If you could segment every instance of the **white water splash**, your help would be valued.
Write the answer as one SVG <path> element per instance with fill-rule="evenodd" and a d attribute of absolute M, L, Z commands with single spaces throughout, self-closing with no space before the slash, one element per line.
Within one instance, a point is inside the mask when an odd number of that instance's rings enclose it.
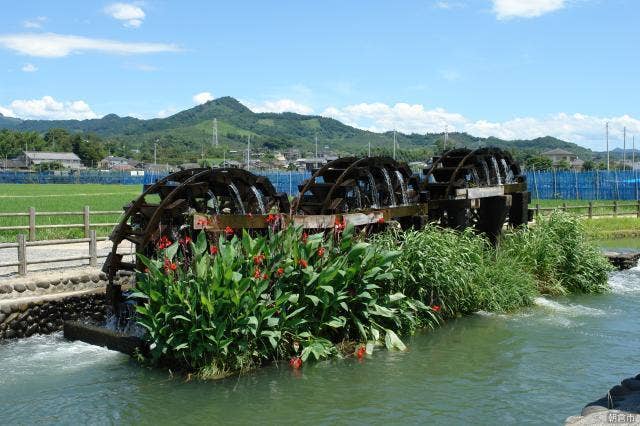
<path fill-rule="evenodd" d="M 600 309 L 593 308 L 578 304 L 566 304 L 543 297 L 537 297 L 533 300 L 535 305 L 542 308 L 567 317 L 594 316 L 600 316 L 606 313 Z"/>
<path fill-rule="evenodd" d="M 610 286 L 611 290 L 614 294 L 627 294 L 640 293 L 640 267 L 637 266 L 628 270 L 615 272 L 611 274 L 608 282 Z"/>

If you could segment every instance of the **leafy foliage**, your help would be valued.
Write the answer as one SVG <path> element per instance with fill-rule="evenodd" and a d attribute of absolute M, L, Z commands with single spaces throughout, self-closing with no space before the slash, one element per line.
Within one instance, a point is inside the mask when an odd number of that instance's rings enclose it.
<path fill-rule="evenodd" d="M 207 241 L 204 233 L 200 233 L 196 242 L 187 245 L 176 243 L 163 250 L 159 260 L 142 259 L 149 271 L 138 276 L 137 295 L 147 298 L 147 304 L 138 308 L 139 323 L 148 330 L 152 360 L 157 363 L 168 362 L 188 370 L 199 370 L 212 376 L 227 371 L 241 371 L 269 360 L 275 360 L 298 355 L 304 363 L 308 359 L 321 359 L 337 353 L 335 345 L 343 340 L 364 341 L 384 339 L 388 347 L 405 347 L 392 330 L 410 329 L 416 325 L 416 311 L 428 309 L 421 304 L 413 304 L 400 293 L 391 293 L 383 286 L 393 275 L 392 261 L 398 254 L 392 251 L 376 251 L 372 245 L 356 240 L 351 227 L 338 237 L 326 239 L 320 234 L 304 237 L 298 229 L 291 228 L 266 236 L 251 237 L 247 232 L 230 240 L 222 238 L 214 244 Z"/>
<path fill-rule="evenodd" d="M 601 293 L 608 289 L 607 274 L 612 268 L 593 242 L 588 237 L 582 221 L 576 217 L 558 210 L 547 217 L 538 217 L 536 225 L 527 230 L 518 230 L 513 232 L 502 241 L 500 249 L 503 255 L 517 260 L 525 271 L 532 273 L 536 278 L 540 292 L 554 294 L 583 293 Z"/>
<path fill-rule="evenodd" d="M 389 231 L 375 237 L 371 243 L 361 241 L 350 226 L 343 233 L 306 235 L 298 229 L 290 228 L 254 238 L 245 232 L 240 235 L 208 242 L 205 233 L 200 233 L 195 243 L 182 240 L 162 248 L 158 259 L 141 258 L 148 270 L 138 276 L 135 296 L 145 298 L 147 303 L 138 307 L 138 321 L 148 332 L 152 362 L 199 372 L 204 378 L 252 368 L 264 362 L 291 357 L 291 365 L 338 355 L 345 342 L 383 342 L 390 349 L 406 349 L 399 336 L 412 332 L 418 327 L 434 327 L 443 319 L 482 310 L 505 312 L 529 305 L 538 293 L 602 292 L 606 290 L 608 263 L 585 237 L 577 219 L 558 213 L 536 224 L 533 229 L 512 231 L 502 239 L 497 250 L 472 231 L 457 232 L 429 226 L 422 230 Z"/>

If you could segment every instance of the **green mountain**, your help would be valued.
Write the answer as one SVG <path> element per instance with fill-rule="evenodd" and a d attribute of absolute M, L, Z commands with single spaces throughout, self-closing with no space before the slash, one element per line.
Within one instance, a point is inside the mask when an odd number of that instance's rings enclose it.
<path fill-rule="evenodd" d="M 73 133 L 79 132 L 99 136 L 113 154 L 134 156 L 149 161 L 153 155 L 153 146 L 157 143 L 159 161 L 177 162 L 192 161 L 202 157 L 222 157 L 222 151 L 237 151 L 238 158 L 246 147 L 247 137 L 251 137 L 251 149 L 285 150 L 291 148 L 300 149 L 302 155 L 310 155 L 315 149 L 314 139 L 317 135 L 320 150 L 328 149 L 339 155 L 365 153 L 370 142 L 373 153 L 390 152 L 393 138 L 392 132 L 377 133 L 355 128 L 330 118 L 289 113 L 255 113 L 232 97 L 222 97 L 183 111 L 169 117 L 144 120 L 110 114 L 99 119 L 79 120 L 23 120 L 0 116 L 0 128 L 18 131 L 44 133 L 53 128 L 61 128 Z M 529 140 L 504 140 L 496 138 L 478 138 L 465 133 L 449 133 L 448 146 L 461 146 L 472 147 L 493 145 L 513 151 L 520 157 L 529 156 L 551 148 L 562 148 L 573 152 L 585 159 L 591 158 L 591 151 L 575 144 L 550 137 L 546 137 Z M 422 159 L 442 146 L 443 134 L 396 134 L 398 145 L 405 160 Z M 212 147 L 213 118 L 217 118 L 219 148 Z"/>

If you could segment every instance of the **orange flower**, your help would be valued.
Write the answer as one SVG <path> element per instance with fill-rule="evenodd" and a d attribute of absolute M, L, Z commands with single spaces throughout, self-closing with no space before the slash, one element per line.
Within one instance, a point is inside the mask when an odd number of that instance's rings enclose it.
<path fill-rule="evenodd" d="M 338 233 L 342 232 L 345 229 L 346 225 L 346 220 L 344 217 L 342 221 L 341 221 L 338 219 L 335 220 L 334 225 L 335 232 Z"/>
<path fill-rule="evenodd" d="M 227 236 L 231 236 L 234 235 L 234 231 L 230 226 L 226 226 L 226 229 L 225 227 L 224 231 Z"/>
<path fill-rule="evenodd" d="M 325 248 L 321 246 L 320 248 L 319 246 L 317 253 L 319 257 L 323 257 L 325 252 Z"/>
<path fill-rule="evenodd" d="M 356 354 L 356 355 L 358 359 L 362 359 L 366 353 L 366 350 L 365 346 L 361 346 L 357 349 Z"/>
<path fill-rule="evenodd" d="M 265 273 L 263 273 L 262 278 L 263 280 L 267 280 L 268 279 L 268 275 L 265 271 Z"/>
<path fill-rule="evenodd" d="M 282 276 L 284 273 L 284 269 L 281 267 L 279 267 L 276 272 L 277 276 Z"/>
<path fill-rule="evenodd" d="M 299 263 L 299 265 L 303 268 L 307 268 L 308 266 L 308 264 L 306 260 L 302 259 L 300 259 L 298 263 Z"/>
<path fill-rule="evenodd" d="M 301 239 L 304 244 L 306 244 L 306 243 L 308 239 L 308 234 L 305 232 L 303 232 Z"/>
<path fill-rule="evenodd" d="M 295 356 L 290 359 L 289 364 L 293 369 L 297 369 L 301 368 L 302 364 L 302 361 L 300 357 Z"/>
<path fill-rule="evenodd" d="M 259 254 L 259 255 L 253 257 L 254 264 L 257 265 L 261 265 L 265 259 L 265 257 L 263 254 Z"/>
<path fill-rule="evenodd" d="M 254 272 L 254 273 L 253 277 L 257 279 L 259 279 L 260 278 L 262 273 L 261 272 L 259 268 L 256 268 Z"/>
<path fill-rule="evenodd" d="M 436 312 L 440 312 L 441 310 L 441 306 L 437 305 L 433 305 L 432 307 L 431 305 L 432 310 Z"/>

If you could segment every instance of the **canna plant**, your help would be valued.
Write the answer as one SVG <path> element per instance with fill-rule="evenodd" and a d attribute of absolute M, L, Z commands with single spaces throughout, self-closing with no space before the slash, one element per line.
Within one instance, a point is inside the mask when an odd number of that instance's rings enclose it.
<path fill-rule="evenodd" d="M 308 235 L 293 227 L 256 237 L 244 232 L 239 236 L 226 235 L 210 242 L 202 231 L 194 241 L 172 243 L 160 250 L 157 259 L 140 258 L 147 270 L 138 276 L 135 295 L 146 302 L 137 308 L 137 320 L 147 331 L 151 362 L 200 372 L 205 376 L 219 376 L 231 372 L 247 370 L 263 363 L 291 357 L 293 365 L 300 365 L 310 359 L 318 360 L 339 354 L 336 344 L 346 341 L 384 341 L 388 348 L 405 349 L 396 332 L 411 330 L 418 325 L 421 314 L 428 307 L 387 286 L 395 273 L 393 262 L 399 253 L 391 250 L 378 250 L 370 244 L 359 240 L 352 227 L 346 226 L 327 237 L 322 233 Z"/>

